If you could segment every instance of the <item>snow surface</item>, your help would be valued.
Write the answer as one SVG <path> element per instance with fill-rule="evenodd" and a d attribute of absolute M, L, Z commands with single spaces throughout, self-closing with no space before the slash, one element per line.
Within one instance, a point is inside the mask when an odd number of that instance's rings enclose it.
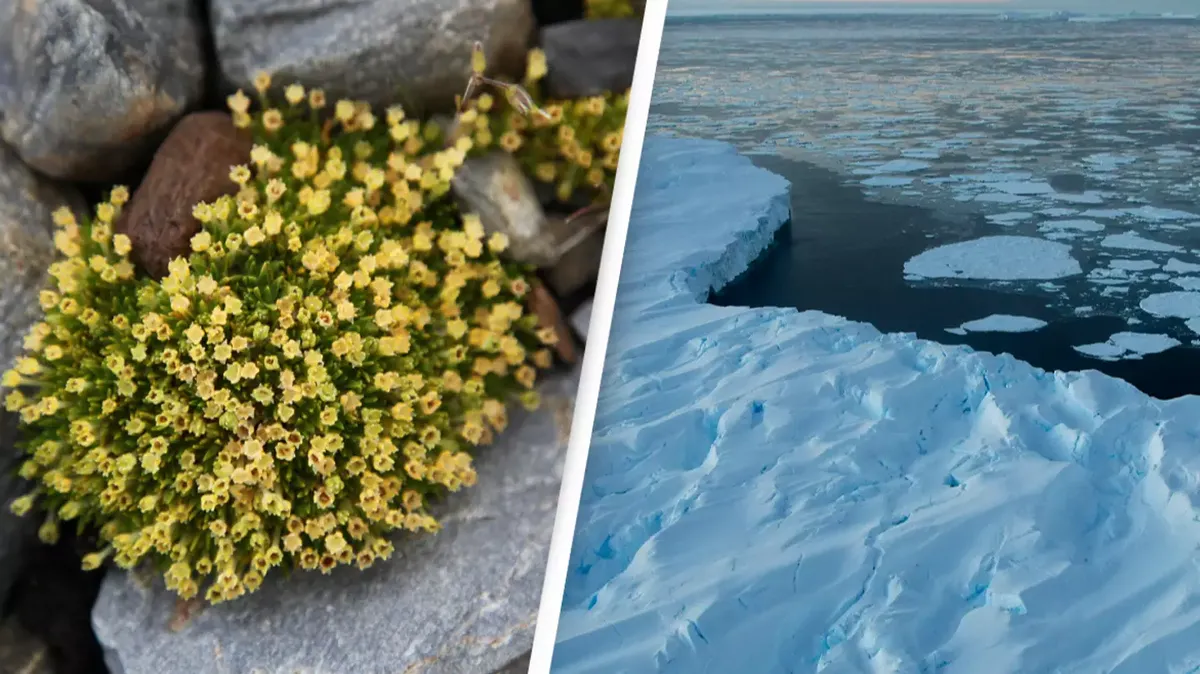
<path fill-rule="evenodd" d="M 1200 664 L 1200 518 L 1190 499 L 1200 484 L 1200 397 L 1157 401 L 1099 372 L 1047 373 L 1015 359 L 924 341 L 818 312 L 707 305 L 706 296 L 747 269 L 789 217 L 787 184 L 720 143 L 649 136 L 645 142 L 555 653 L 555 673 L 758 673 L 1135 674 L 1196 671 Z"/>

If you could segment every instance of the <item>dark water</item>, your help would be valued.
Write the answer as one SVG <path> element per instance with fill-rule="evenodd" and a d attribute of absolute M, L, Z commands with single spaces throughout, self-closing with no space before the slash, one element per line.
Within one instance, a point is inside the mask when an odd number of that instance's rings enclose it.
<path fill-rule="evenodd" d="M 930 209 L 868 200 L 859 187 L 846 184 L 845 176 L 804 163 L 771 156 L 756 156 L 755 163 L 791 180 L 793 224 L 754 267 L 711 299 L 714 304 L 730 306 L 782 306 L 821 311 L 868 323 L 885 332 L 914 332 L 918 337 L 948 344 L 966 344 L 979 350 L 1010 354 L 1046 370 L 1096 369 L 1130 382 L 1149 395 L 1165 399 L 1200 392 L 1200 348 L 1177 348 L 1137 359 L 1111 362 L 1084 357 L 1073 346 L 1105 341 L 1114 333 L 1135 329 L 1119 318 L 1108 316 L 1078 317 L 1064 316 L 1051 292 L 1007 292 L 990 287 L 969 287 L 913 285 L 903 279 L 905 261 L 931 247 L 928 232 L 938 230 L 938 243 L 951 243 L 994 233 L 983 220 L 941 215 Z M 1042 319 L 1049 324 L 1040 330 L 1022 333 L 970 333 L 960 337 L 945 330 L 991 314 L 1008 314 Z"/>
<path fill-rule="evenodd" d="M 1184 291 L 1200 293 L 1200 276 L 1185 265 L 1200 265 L 1200 21 L 1004 22 L 988 15 L 844 15 L 675 20 L 664 29 L 648 132 L 724 140 L 793 183 L 793 232 L 754 269 L 714 299 L 718 303 L 815 309 L 940 342 L 1011 354 L 1047 370 L 1100 369 L 1162 399 L 1200 392 L 1200 328 L 1190 329 L 1183 318 L 1156 318 L 1140 308 L 1151 297 Z M 1084 272 L 1052 281 L 905 280 L 904 262 L 938 246 L 996 235 L 1032 237 L 1062 243 Z M 1106 343 L 1114 334 L 1127 332 L 1170 337 L 1181 344 L 1162 353 L 1111 362 L 1086 356 L 1073 347 Z M 1028 333 L 949 333 L 945 330 L 996 313 L 1041 319 L 1049 325 Z"/>

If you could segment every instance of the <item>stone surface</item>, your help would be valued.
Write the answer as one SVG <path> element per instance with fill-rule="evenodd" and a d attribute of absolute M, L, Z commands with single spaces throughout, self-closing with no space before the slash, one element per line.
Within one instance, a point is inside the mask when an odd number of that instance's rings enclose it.
<path fill-rule="evenodd" d="M 585 340 L 587 339 L 592 313 L 593 302 L 590 298 L 574 311 L 569 318 L 569 322 L 572 328 Z"/>
<path fill-rule="evenodd" d="M 539 41 L 546 55 L 548 71 L 545 81 L 546 93 L 553 98 L 566 99 L 598 95 L 607 92 L 623 92 L 631 87 L 641 30 L 641 19 L 616 19 L 584 20 L 558 23 L 541 29 Z"/>
<path fill-rule="evenodd" d="M 493 674 L 528 674 L 531 662 L 531 652 L 518 658 Z"/>
<path fill-rule="evenodd" d="M 248 162 L 252 141 L 248 135 L 235 128 L 229 115 L 221 112 L 202 112 L 188 115 L 178 122 L 155 154 L 147 174 L 120 215 L 115 227 L 116 231 L 126 233 L 133 243 L 133 260 L 145 271 L 156 278 L 165 276 L 169 259 L 189 252 L 191 238 L 201 227 L 192 215 L 193 206 L 202 201 L 211 201 L 223 195 L 236 193 L 238 187 L 229 177 L 230 166 Z"/>
<path fill-rule="evenodd" d="M 53 669 L 49 648 L 34 635 L 25 630 L 15 619 L 10 617 L 0 624 L 0 674 L 57 674 Z"/>
<path fill-rule="evenodd" d="M 597 279 L 601 261 L 608 214 L 607 207 L 587 211 L 571 218 L 550 217 L 548 230 L 556 241 L 555 248 L 558 252 L 555 264 L 545 271 L 546 282 L 557 296 L 564 297 L 572 295 Z"/>
<path fill-rule="evenodd" d="M 539 26 L 544 26 L 565 21 L 581 19 L 585 17 L 585 0 L 532 0 L 531 4 L 536 21 Z"/>
<path fill-rule="evenodd" d="M 554 329 L 558 336 L 558 340 L 554 347 L 560 359 L 568 363 L 575 363 L 577 355 L 573 338 L 556 299 L 541 283 L 535 283 L 528 297 L 528 304 L 530 311 L 538 317 L 540 326 Z"/>
<path fill-rule="evenodd" d="M 104 671 L 104 654 L 91 630 L 90 613 L 103 577 L 100 573 L 84 571 L 81 567 L 81 555 L 96 548 L 94 541 L 80 541 L 68 527 L 56 545 L 34 544 L 26 556 L 25 562 L 10 593 L 6 608 L 32 641 L 44 646 L 53 674 L 96 674 Z M 0 652 L 0 664 L 4 657 Z M 6 674 L 1 666 L 0 674 Z"/>
<path fill-rule="evenodd" d="M 157 584 L 144 585 L 130 574 L 113 572 L 107 577 L 93 613 L 93 624 L 113 674 L 162 674 L 166 672 L 288 674 L 484 674 L 503 669 L 530 649 L 556 506 L 578 372 L 548 376 L 542 385 L 544 407 L 533 415 L 514 410 L 512 427 L 477 455 L 478 485 L 451 496 L 442 506 L 443 531 L 434 536 L 400 536 L 396 556 L 365 571 L 342 567 L 327 575 L 300 572 L 287 579 L 272 576 L 257 593 L 200 611 L 177 633 L 168 629 L 176 599 Z"/>
<path fill-rule="evenodd" d="M 457 171 L 452 182 L 452 189 L 463 210 L 478 214 L 487 232 L 503 232 L 509 239 L 508 253 L 513 259 L 540 267 L 550 267 L 557 261 L 559 253 L 557 244 L 533 185 L 516 160 L 508 153 L 497 150 L 480 157 L 469 158 Z"/>
<path fill-rule="evenodd" d="M 347 96 L 381 105 L 399 102 L 423 113 L 452 109 L 455 94 L 461 94 L 469 78 L 471 46 L 476 41 L 482 42 L 492 73 L 511 76 L 523 74 L 526 53 L 535 27 L 530 0 L 377 0 L 373 2 L 329 2 L 325 0 L 211 0 L 211 20 L 222 77 L 231 86 L 248 87 L 258 71 L 269 71 L 277 81 L 324 87 L 331 98 Z"/>
<path fill-rule="evenodd" d="M 166 127 L 202 96 L 204 73 L 201 43 L 203 26 L 191 0 L 0 0 L 0 137 L 18 151 L 27 164 L 51 177 L 83 181 L 110 182 L 146 158 L 158 139 L 156 132 Z"/>
<path fill-rule="evenodd" d="M 23 338 L 28 328 L 42 316 L 36 297 L 46 277 L 46 270 L 54 258 L 51 213 L 60 206 L 68 205 L 82 214 L 83 200 L 74 190 L 38 176 L 21 162 L 15 152 L 0 143 L 0 279 L 4 280 L 0 288 L 0 371 L 8 369 L 22 349 Z M 16 418 L 0 410 L 0 606 L 4 603 L 26 545 L 33 518 L 17 518 L 9 513 L 7 504 L 24 489 L 12 473 L 19 456 L 13 447 L 17 437 Z"/>

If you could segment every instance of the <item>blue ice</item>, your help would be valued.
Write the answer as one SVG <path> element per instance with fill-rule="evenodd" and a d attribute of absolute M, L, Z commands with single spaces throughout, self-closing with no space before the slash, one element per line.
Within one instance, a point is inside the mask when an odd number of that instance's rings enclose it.
<path fill-rule="evenodd" d="M 1045 372 L 1013 358 L 920 340 L 815 311 L 713 306 L 704 299 L 748 268 L 790 218 L 788 184 L 719 143 L 646 137 L 570 560 L 553 670 L 557 674 L 754 674 L 977 673 L 1147 674 L 1195 670 L 1200 632 L 1200 513 L 1192 502 L 1200 486 L 1200 397 L 1158 401 L 1101 372 Z M 1192 296 L 1152 302 L 1191 315 L 1200 334 L 1200 292 Z M 1070 270 L 1065 250 L 1032 254 L 1041 269 Z M 1119 337 L 1119 347 L 1150 348 L 1150 338 Z M 950 257 L 964 262 L 977 259 L 961 250 Z"/>

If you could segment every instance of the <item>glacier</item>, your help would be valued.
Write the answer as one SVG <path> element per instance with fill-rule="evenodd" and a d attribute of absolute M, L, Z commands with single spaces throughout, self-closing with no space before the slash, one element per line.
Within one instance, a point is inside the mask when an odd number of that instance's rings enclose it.
<path fill-rule="evenodd" d="M 818 311 L 713 306 L 705 299 L 748 268 L 790 220 L 789 185 L 722 142 L 648 136 L 643 151 L 554 655 L 555 674 L 740 673 L 1142 674 L 1200 672 L 1200 519 L 1192 498 L 1200 486 L 1200 397 L 1155 400 L 1126 383 L 1094 371 L 1049 373 L 1010 357 L 893 334 Z"/>

